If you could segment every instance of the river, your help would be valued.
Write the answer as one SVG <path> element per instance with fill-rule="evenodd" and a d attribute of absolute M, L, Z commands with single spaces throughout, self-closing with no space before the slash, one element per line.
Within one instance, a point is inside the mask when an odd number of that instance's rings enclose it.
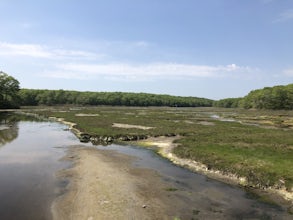
<path fill-rule="evenodd" d="M 71 146 L 78 145 L 82 145 L 74 135 L 68 130 L 66 126 L 59 123 L 35 120 L 32 118 L 20 118 L 17 115 L 0 113 L 0 219 L 18 220 L 35 219 L 52 219 L 51 209 L 51 205 L 54 200 L 64 192 L 67 181 L 56 177 L 58 171 L 70 167 L 71 163 L 62 159 L 66 154 L 66 150 Z M 290 219 L 290 215 L 280 207 L 259 202 L 252 197 L 243 189 L 225 184 L 176 166 L 155 154 L 153 151 L 131 146 L 112 145 L 107 147 L 98 146 L 94 146 L 97 151 L 112 150 L 134 157 L 132 166 L 145 168 L 154 170 L 161 176 L 162 180 L 167 182 L 172 185 L 173 197 L 174 202 L 169 210 L 176 209 L 182 212 L 182 216 L 188 217 L 179 219 L 202 219 L 201 216 L 219 216 L 220 219 Z M 84 147 L 94 147 L 83 143 Z"/>

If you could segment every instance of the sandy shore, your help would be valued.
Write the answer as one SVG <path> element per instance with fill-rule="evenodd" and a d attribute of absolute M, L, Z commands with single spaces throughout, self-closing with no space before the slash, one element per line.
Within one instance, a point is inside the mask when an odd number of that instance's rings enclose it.
<path fill-rule="evenodd" d="M 156 172 L 145 169 L 131 167 L 132 158 L 112 151 L 97 150 L 93 148 L 74 147 L 70 150 L 67 158 L 74 162 L 73 168 L 63 171 L 58 174 L 60 178 L 69 178 L 70 182 L 67 192 L 55 201 L 52 207 L 53 217 L 58 220 L 68 219 L 73 220 L 116 219 L 174 219 L 166 209 L 166 205 L 173 201 L 166 201 L 169 199 L 164 194 L 164 188 L 168 187 L 162 181 Z"/>

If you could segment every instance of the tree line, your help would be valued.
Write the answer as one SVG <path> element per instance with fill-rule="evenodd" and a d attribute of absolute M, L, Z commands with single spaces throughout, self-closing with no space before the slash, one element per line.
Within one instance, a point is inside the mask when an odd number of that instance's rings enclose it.
<path fill-rule="evenodd" d="M 280 109 L 289 110 L 293 110 L 293 84 L 282 86 L 266 87 L 262 89 L 254 90 L 244 97 L 240 98 L 229 98 L 216 101 L 210 99 L 194 97 L 185 97 L 177 96 L 142 93 L 112 92 L 85 92 L 75 91 L 57 90 L 35 89 L 20 89 L 18 80 L 1 71 L 0 72 L 0 108 L 16 108 L 22 106 L 55 105 L 101 105 L 124 106 L 159 106 L 182 107 L 207 107 L 242 108 L 267 109 L 271 109 L 275 110 Z"/>
<path fill-rule="evenodd" d="M 293 110 L 293 83 L 288 85 L 284 86 L 264 87 L 266 88 L 251 91 L 249 94 L 242 98 L 232 98 L 224 99 L 217 101 L 215 101 L 213 105 L 217 107 L 240 108 L 244 108 L 249 109 L 251 108 L 258 109 L 285 110 Z"/>
<path fill-rule="evenodd" d="M 212 106 L 213 100 L 203 98 L 191 97 L 184 97 L 167 95 L 163 95 L 143 93 L 112 92 L 81 92 L 77 91 L 55 90 L 42 90 L 24 89 L 19 90 L 20 105 L 25 106 L 48 105 L 62 105 L 66 104 L 81 105 L 101 105 L 124 106 L 155 106 L 188 107 L 205 107 Z"/>
<path fill-rule="evenodd" d="M 20 89 L 19 83 L 16 79 L 1 71 L 0 74 L 0 108 L 17 108 L 21 106 L 55 105 L 101 105 L 124 106 L 162 106 L 185 107 L 207 107 L 212 106 L 213 100 L 203 98 L 191 97 L 184 97 L 167 95 L 163 95 L 143 93 L 133 93 L 111 92 L 83 92 L 75 91 L 57 90 L 35 89 Z"/>

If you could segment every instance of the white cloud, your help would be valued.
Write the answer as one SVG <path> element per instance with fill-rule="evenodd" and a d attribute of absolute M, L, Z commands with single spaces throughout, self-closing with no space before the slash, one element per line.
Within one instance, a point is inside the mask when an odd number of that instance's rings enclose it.
<path fill-rule="evenodd" d="M 285 11 L 280 14 L 277 19 L 274 20 L 274 23 L 284 22 L 289 20 L 293 19 L 293 9 L 289 9 Z"/>
<path fill-rule="evenodd" d="M 111 56 L 101 55 L 84 50 L 76 50 L 57 48 L 36 44 L 13 44 L 0 41 L 0 56 L 9 57 L 13 59 L 22 60 L 22 57 L 27 57 L 34 60 L 33 65 L 38 64 L 44 69 L 39 71 L 37 75 L 42 71 L 42 76 L 48 78 L 71 79 L 85 80 L 102 78 L 106 79 L 124 81 L 143 81 L 161 78 L 170 79 L 193 78 L 253 78 L 255 73 L 259 73 L 258 69 L 253 69 L 249 67 L 241 66 L 234 64 L 212 66 L 214 65 L 199 65 L 176 63 L 170 63 L 162 62 L 135 64 L 127 62 L 112 62 L 115 58 Z M 126 47 L 135 49 L 149 47 L 150 43 L 143 41 L 131 42 L 125 45 L 120 42 L 108 42 L 112 48 L 114 45 Z M 123 54 L 128 53 L 124 51 Z M 99 51 L 103 51 L 101 48 Z"/>
<path fill-rule="evenodd" d="M 50 48 L 50 47 L 37 44 L 15 44 L 3 42 L 0 42 L 0 56 L 21 56 L 37 58 L 56 59 L 93 59 L 101 57 L 105 55 L 101 55 L 85 51 L 75 50 L 66 50 L 57 48 Z"/>
<path fill-rule="evenodd" d="M 283 73 L 284 75 L 289 77 L 293 77 L 293 68 L 291 69 L 287 69 L 283 71 Z"/>
<path fill-rule="evenodd" d="M 39 45 L 31 44 L 13 44 L 4 42 L 0 42 L 0 55 L 9 56 L 26 56 L 44 58 L 48 58 L 52 57 L 53 54 L 49 52 L 43 47 Z"/>
<path fill-rule="evenodd" d="M 241 67 L 233 64 L 222 66 L 193 65 L 188 64 L 168 63 L 157 63 L 134 65 L 123 63 L 101 64 L 82 64 L 66 63 L 68 64 L 57 65 L 55 71 L 48 71 L 44 73 L 44 76 L 54 78 L 79 79 L 96 79 L 102 77 L 109 79 L 133 80 L 142 80 L 158 78 L 183 78 L 190 77 L 208 78 L 231 77 L 237 77 L 252 73 L 252 69 L 248 67 Z"/>

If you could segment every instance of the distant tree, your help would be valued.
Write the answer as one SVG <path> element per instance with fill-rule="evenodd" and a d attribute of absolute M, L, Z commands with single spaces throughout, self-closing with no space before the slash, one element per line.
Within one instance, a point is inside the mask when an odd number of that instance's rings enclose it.
<path fill-rule="evenodd" d="M 239 104 L 242 99 L 243 98 L 225 98 L 227 99 L 222 99 L 218 101 L 215 101 L 213 105 L 213 106 L 217 107 L 230 108 L 235 108 L 239 107 Z"/>
<path fill-rule="evenodd" d="M 163 95 L 143 93 L 134 93 L 112 92 L 80 92 L 76 91 L 56 90 L 41 90 L 25 89 L 21 89 L 20 93 L 20 104 L 25 106 L 26 105 L 54 105 L 65 104 L 88 105 L 102 105 L 125 106 L 168 106 L 175 107 L 173 106 L 184 107 L 195 107 L 204 106 L 208 107 L 212 106 L 213 100 L 201 98 L 193 97 L 181 97 L 177 96 Z"/>
<path fill-rule="evenodd" d="M 242 99 L 241 103 L 241 107 L 247 108 L 264 109 L 269 109 L 278 110 L 276 109 L 292 110 L 293 108 L 293 84 L 288 84 L 290 85 L 282 86 L 266 87 L 262 89 L 252 91 L 246 96 Z"/>
<path fill-rule="evenodd" d="M 0 72 L 0 108 L 15 108 L 19 106 L 18 101 L 19 82 L 16 79 L 1 71 Z"/>

